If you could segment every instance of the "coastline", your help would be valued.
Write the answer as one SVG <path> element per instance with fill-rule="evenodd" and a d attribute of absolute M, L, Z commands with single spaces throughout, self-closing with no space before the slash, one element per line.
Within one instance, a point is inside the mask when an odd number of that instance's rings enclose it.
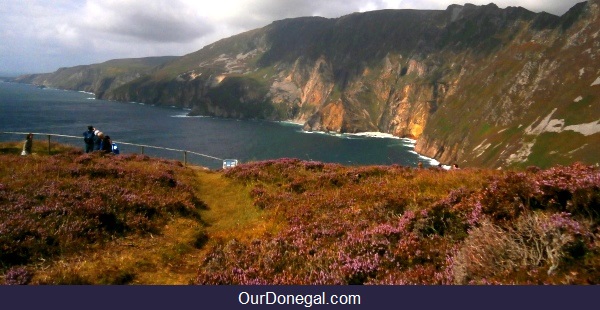
<path fill-rule="evenodd" d="M 306 134 L 318 134 L 327 135 L 343 139 L 360 139 L 369 138 L 386 139 L 401 140 L 402 145 L 411 149 L 407 152 L 410 152 L 418 157 L 417 161 L 412 160 L 409 164 L 409 166 L 416 166 L 418 162 L 422 162 L 427 166 L 436 166 L 440 164 L 436 159 L 427 157 L 414 151 L 416 140 L 408 138 L 403 138 L 386 133 L 378 132 L 341 133 L 334 132 L 314 131 L 305 131 L 301 129 L 305 124 L 296 120 L 272 121 L 265 120 L 268 122 L 272 122 L 277 123 L 283 126 L 290 126 L 297 127 L 299 132 Z M 181 111 L 181 113 L 171 115 L 171 117 L 180 118 L 211 118 L 211 116 L 197 115 L 190 115 L 190 110 L 182 107 L 171 106 L 167 106 L 167 108 L 176 109 Z M 127 103 L 146 106 L 147 104 L 139 102 L 129 102 Z M 93 93 L 84 91 L 74 91 L 88 95 L 94 95 Z M 50 90 L 60 90 L 62 89 L 47 88 Z M 90 100 L 95 98 L 85 98 Z M 65 91 L 73 91 L 71 90 L 62 90 Z M 36 85 L 30 84 L 28 84 L 34 86 Z"/>
<path fill-rule="evenodd" d="M 376 132 L 343 133 L 319 131 L 308 131 L 302 130 L 304 123 L 292 120 L 274 121 L 265 120 L 265 121 L 279 124 L 283 126 L 292 126 L 300 128 L 299 132 L 307 134 L 319 134 L 332 136 L 343 139 L 369 138 L 402 140 L 404 146 L 408 146 L 411 148 L 410 153 L 417 155 L 420 161 L 429 166 L 434 167 L 438 166 L 441 163 L 435 159 L 420 154 L 414 150 L 416 143 L 416 139 L 404 138 L 399 137 L 388 133 Z M 215 116 L 194 115 L 190 115 L 188 113 L 173 115 L 170 117 L 181 118 L 209 118 Z M 451 166 L 441 165 L 444 169 L 448 170 Z M 180 108 L 185 111 L 189 111 L 188 109 Z"/>
<path fill-rule="evenodd" d="M 412 147 L 412 150 L 408 152 L 418 155 L 419 159 L 424 162 L 433 167 L 440 165 L 440 162 L 433 158 L 428 157 L 418 153 L 414 150 L 417 140 L 409 138 L 402 138 L 388 133 L 376 132 L 343 133 L 333 133 L 321 131 L 306 131 L 302 130 L 302 132 L 310 134 L 323 134 L 337 137 L 341 138 L 352 139 L 352 137 L 371 138 L 388 139 L 392 139 L 401 140 L 407 144 L 404 145 Z M 283 121 L 279 123 L 293 124 L 294 125 L 303 126 L 303 124 L 291 121 Z M 451 167 L 447 165 L 442 165 L 442 169 L 443 168 L 447 170 Z"/>

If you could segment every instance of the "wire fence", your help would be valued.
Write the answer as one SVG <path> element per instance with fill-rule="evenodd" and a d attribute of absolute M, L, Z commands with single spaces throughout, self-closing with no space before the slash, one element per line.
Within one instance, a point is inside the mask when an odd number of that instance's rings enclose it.
<path fill-rule="evenodd" d="M 177 156 L 170 156 L 166 154 L 180 153 L 183 164 L 186 165 L 190 162 L 201 165 L 211 167 L 220 167 L 220 165 L 216 163 L 216 161 L 223 162 L 226 160 L 221 158 L 192 151 L 148 145 L 117 141 L 111 141 L 117 144 L 121 153 L 137 153 L 149 155 L 149 156 L 164 157 L 172 159 L 176 159 Z M 77 146 L 83 144 L 83 137 L 48 133 L 39 133 L 31 132 L 35 136 L 44 136 L 47 140 L 48 155 L 52 153 L 52 143 L 60 143 Z M 21 135 L 25 136 L 30 133 L 30 132 L 0 132 L 0 136 L 9 135 Z M 194 161 L 191 157 L 194 156 L 203 159 L 199 161 Z M 74 142 L 76 138 L 78 142 Z"/>

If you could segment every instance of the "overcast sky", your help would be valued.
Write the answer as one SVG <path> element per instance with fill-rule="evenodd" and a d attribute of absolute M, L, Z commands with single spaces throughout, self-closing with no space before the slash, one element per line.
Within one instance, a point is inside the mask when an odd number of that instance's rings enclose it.
<path fill-rule="evenodd" d="M 397 9 L 444 9 L 451 4 L 462 4 L 466 2 L 480 5 L 492 2 L 488 0 L 326 0 L 131 0 L 0 0 L 0 74 L 32 73 L 51 72 L 63 67 L 103 62 L 110 59 L 170 55 L 182 55 L 193 52 L 217 40 L 245 31 L 265 26 L 275 20 L 292 17 L 309 16 L 337 17 L 351 13 L 390 8 Z M 581 0 L 497 0 L 493 3 L 503 8 L 509 6 L 521 6 L 536 12 L 544 11 L 557 15 L 561 15 Z"/>

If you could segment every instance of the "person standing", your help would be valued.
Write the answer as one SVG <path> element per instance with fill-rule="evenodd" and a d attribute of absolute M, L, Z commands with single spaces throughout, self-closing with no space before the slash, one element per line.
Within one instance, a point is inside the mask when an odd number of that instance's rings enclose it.
<path fill-rule="evenodd" d="M 30 155 L 32 152 L 33 134 L 31 133 L 30 133 L 26 136 L 26 139 L 24 143 L 23 148 L 21 155 Z"/>
<path fill-rule="evenodd" d="M 101 150 L 101 145 L 104 138 L 104 134 L 100 131 L 94 128 L 94 144 L 93 149 L 94 151 Z"/>
<path fill-rule="evenodd" d="M 93 152 L 94 148 L 94 142 L 95 138 L 94 127 L 92 126 L 88 126 L 88 130 L 83 133 L 84 140 L 85 146 L 85 153 Z"/>
<path fill-rule="evenodd" d="M 107 153 L 111 153 L 113 151 L 112 146 L 112 142 L 109 135 L 105 135 L 102 140 L 101 149 L 103 151 Z"/>

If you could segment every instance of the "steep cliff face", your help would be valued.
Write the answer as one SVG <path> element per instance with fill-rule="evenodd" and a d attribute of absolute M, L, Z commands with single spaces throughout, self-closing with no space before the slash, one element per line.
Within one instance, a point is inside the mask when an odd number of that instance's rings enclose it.
<path fill-rule="evenodd" d="M 101 96 L 107 99 L 174 105 L 193 108 L 192 113 L 244 118 L 286 119 L 305 123 L 306 130 L 322 130 L 342 132 L 373 131 L 391 128 L 398 134 L 416 137 L 423 130 L 425 115 L 409 115 L 416 111 L 427 111 L 428 98 L 434 92 L 426 86 L 407 87 L 398 92 L 395 85 L 388 85 L 379 80 L 381 76 L 388 82 L 396 83 L 399 75 L 415 75 L 425 80 L 418 62 L 402 58 L 399 52 L 413 53 L 417 48 L 432 49 L 439 24 L 439 16 L 446 16 L 446 11 L 389 11 L 355 14 L 336 19 L 328 19 L 315 17 L 284 20 L 275 22 L 267 27 L 222 40 L 172 62 L 155 73 L 130 82 L 115 90 Z M 404 115 L 392 119 L 396 124 L 389 125 L 384 114 L 392 110 Z M 409 97 L 421 97 L 420 108 L 409 107 Z M 404 107 L 397 101 L 404 100 Z M 388 107 L 388 102 L 397 106 Z M 402 128 L 405 124 L 411 128 Z"/>
<path fill-rule="evenodd" d="M 77 86 L 96 92 L 99 98 L 179 106 L 193 109 L 191 113 L 224 117 L 295 121 L 304 124 L 304 130 L 340 132 L 378 131 L 417 139 L 416 151 L 446 163 L 456 162 L 466 165 L 497 167 L 534 164 L 542 166 L 579 160 L 595 164 L 600 150 L 600 67 L 598 62 L 600 43 L 599 0 L 591 0 L 575 6 L 562 17 L 511 7 L 502 10 L 496 6 L 453 5 L 441 11 L 387 10 L 353 14 L 335 19 L 312 17 L 281 20 L 264 27 L 216 42 L 194 53 L 174 59 L 137 76 L 122 75 L 109 81 L 96 78 L 93 86 Z"/>
<path fill-rule="evenodd" d="M 446 162 L 460 162 L 467 165 L 497 167 L 534 164 L 544 166 L 558 163 L 565 164 L 578 160 L 593 164 L 598 163 L 600 151 L 600 80 L 600 40 L 599 1 L 589 1 L 574 8 L 557 21 L 543 15 L 523 25 L 523 29 L 502 48 L 479 61 L 468 60 L 462 64 L 465 73 L 456 78 L 452 92 L 447 94 L 443 104 L 429 119 L 428 124 L 416 146 L 416 151 Z"/>
<path fill-rule="evenodd" d="M 67 68 L 62 68 L 53 73 L 27 75 L 18 77 L 13 81 L 33 84 L 62 89 L 91 92 L 101 97 L 107 92 L 129 82 L 151 73 L 158 67 L 176 58 L 174 57 L 164 56 L 166 57 L 155 57 L 132 59 L 121 59 L 108 61 L 104 63 L 91 65 L 85 65 Z"/>

